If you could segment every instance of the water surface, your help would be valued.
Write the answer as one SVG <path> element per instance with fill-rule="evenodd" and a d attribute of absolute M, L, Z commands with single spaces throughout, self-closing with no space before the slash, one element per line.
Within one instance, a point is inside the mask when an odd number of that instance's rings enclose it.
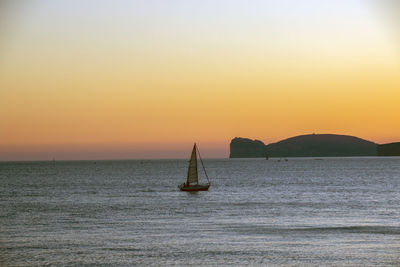
<path fill-rule="evenodd" d="M 177 186 L 185 180 L 188 162 L 184 160 L 86 161 L 44 162 L 0 162 L 0 265 L 17 266 L 50 265 L 54 266 L 79 265 L 125 266 L 132 265 L 153 266 L 186 265 L 201 266 L 369 266 L 400 266 L 400 157 L 368 157 L 364 158 L 290 158 L 286 161 L 251 159 L 236 159 L 204 160 L 212 183 L 209 192 L 189 193 L 178 191 Z"/>

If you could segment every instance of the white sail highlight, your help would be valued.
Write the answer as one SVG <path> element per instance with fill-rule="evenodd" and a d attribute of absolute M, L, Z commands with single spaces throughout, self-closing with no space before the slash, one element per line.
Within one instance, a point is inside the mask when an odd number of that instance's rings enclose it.
<path fill-rule="evenodd" d="M 198 184 L 198 174 L 197 163 L 196 144 L 194 144 L 189 164 L 187 179 L 187 184 L 194 183 Z"/>

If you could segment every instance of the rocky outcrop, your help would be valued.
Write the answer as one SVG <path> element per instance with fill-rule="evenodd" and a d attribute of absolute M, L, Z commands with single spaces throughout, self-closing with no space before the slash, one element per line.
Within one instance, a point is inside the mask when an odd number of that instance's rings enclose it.
<path fill-rule="evenodd" d="M 230 158 L 249 158 L 266 157 L 266 147 L 264 143 L 258 140 L 253 140 L 245 138 L 239 138 L 237 137 L 233 139 L 232 140 L 230 144 Z"/>

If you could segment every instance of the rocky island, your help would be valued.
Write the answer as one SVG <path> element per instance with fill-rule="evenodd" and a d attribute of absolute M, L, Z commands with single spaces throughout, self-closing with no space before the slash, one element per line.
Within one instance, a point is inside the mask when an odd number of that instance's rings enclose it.
<path fill-rule="evenodd" d="M 266 145 L 261 141 L 257 140 L 253 140 L 246 138 L 239 138 L 237 137 L 232 140 L 230 146 L 230 158 L 244 158 L 269 157 L 334 157 L 357 156 L 374 156 L 378 155 L 378 146 L 376 143 L 353 136 L 346 135 L 326 134 L 310 134 L 292 137 L 278 142 Z M 385 155 L 391 151 L 395 151 L 400 152 L 400 146 L 392 145 L 388 148 L 382 145 L 379 145 L 381 151 L 379 155 Z"/>

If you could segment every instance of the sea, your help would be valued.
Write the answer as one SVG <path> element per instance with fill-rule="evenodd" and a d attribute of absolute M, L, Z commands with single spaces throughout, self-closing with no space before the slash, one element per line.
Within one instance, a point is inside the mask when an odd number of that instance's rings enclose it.
<path fill-rule="evenodd" d="M 210 191 L 194 193 L 180 192 L 177 186 L 186 181 L 188 160 L 57 161 L 37 162 L 0 162 L 0 266 L 400 266 L 400 157 L 347 157 L 336 158 L 207 159 L 203 160 L 211 183 Z M 203 170 L 199 165 L 200 181 L 206 182 Z"/>

